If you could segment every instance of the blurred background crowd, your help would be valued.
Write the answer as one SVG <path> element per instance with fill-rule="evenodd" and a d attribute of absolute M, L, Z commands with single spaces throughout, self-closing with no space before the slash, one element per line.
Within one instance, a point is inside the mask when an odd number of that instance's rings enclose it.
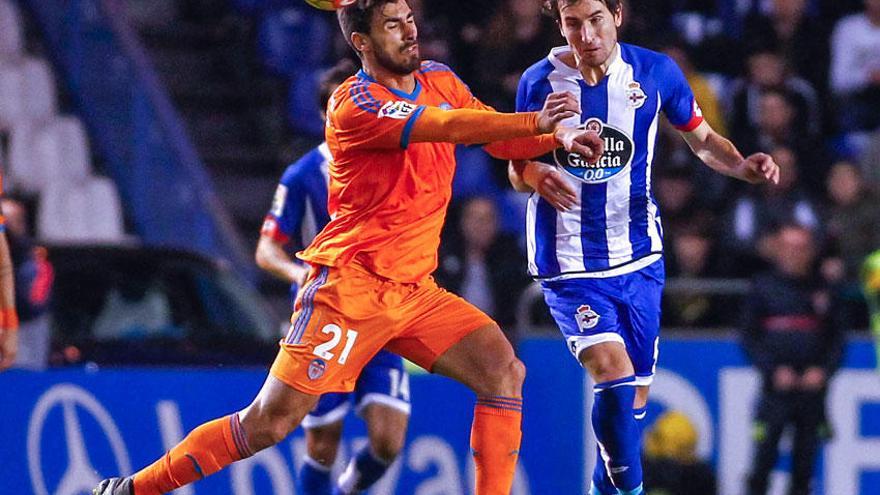
<path fill-rule="evenodd" d="M 880 0 L 626 0 L 622 40 L 661 51 L 674 58 L 684 71 L 710 124 L 735 142 L 743 153 L 770 152 L 783 171 L 778 186 L 751 187 L 719 176 L 700 163 L 672 127 L 664 124 L 658 139 L 653 186 L 663 217 L 669 283 L 664 305 L 664 326 L 678 329 L 740 329 L 749 278 L 776 265 L 787 254 L 776 233 L 782 225 L 799 225 L 810 231 L 811 277 L 837 295 L 849 329 L 867 328 L 869 320 L 858 277 L 865 256 L 880 247 L 880 204 L 876 195 L 880 177 Z M 283 168 L 323 140 L 317 93 L 321 73 L 340 59 L 354 56 L 341 36 L 333 14 L 312 9 L 299 0 L 133 0 L 82 2 L 75 14 L 89 37 L 90 5 L 108 6 L 131 26 L 136 37 L 123 51 L 142 54 L 182 125 L 172 140 L 188 139 L 208 176 L 193 182 L 213 185 L 212 196 L 192 210 L 193 193 L 167 180 L 160 168 L 138 168 L 139 153 L 162 149 L 149 141 L 126 149 L 119 142 L 125 132 L 152 140 L 158 131 L 138 127 L 138 95 L 132 89 L 132 129 L 120 128 L 118 101 L 103 115 L 82 109 L 94 84 L 79 83 L 75 69 L 58 70 L 58 51 L 77 48 L 47 36 L 42 3 L 1 1 L 5 26 L 0 37 L 0 126 L 0 148 L 7 164 L 7 191 L 28 214 L 24 237 L 48 244 L 83 242 L 124 243 L 136 237 L 151 245 L 165 237 L 187 240 L 187 233 L 150 223 L 165 211 L 191 217 L 221 209 L 223 243 L 235 237 L 250 266 L 261 223 Z M 523 220 L 526 196 L 512 191 L 506 179 L 506 164 L 493 160 L 478 147 L 460 147 L 453 203 L 441 249 L 437 280 L 495 316 L 512 334 L 527 323 L 549 323 L 525 273 Z M 512 111 L 520 73 L 564 41 L 538 0 L 410 1 L 418 21 L 422 57 L 446 62 L 469 84 L 476 96 L 500 110 Z M 287 313 L 287 287 L 251 270 L 251 277 L 281 314 Z M 145 191 L 141 183 L 171 188 L 166 196 Z M 10 91 L 13 71 L 18 70 L 21 98 Z M 107 63 L 108 82 L 119 71 Z M 140 173 L 138 183 L 124 175 Z"/>

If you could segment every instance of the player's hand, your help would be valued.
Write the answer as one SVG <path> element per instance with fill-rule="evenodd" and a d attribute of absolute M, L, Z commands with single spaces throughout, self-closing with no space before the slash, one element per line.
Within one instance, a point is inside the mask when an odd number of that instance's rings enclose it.
<path fill-rule="evenodd" d="M 550 93 L 546 99 L 543 108 L 538 114 L 538 129 L 543 133 L 552 133 L 557 127 L 561 121 L 579 114 L 580 112 L 580 105 L 573 93 L 567 91 Z"/>
<path fill-rule="evenodd" d="M 789 391 L 797 384 L 798 376 L 792 368 L 788 366 L 778 366 L 773 373 L 773 388 L 778 391 Z"/>
<path fill-rule="evenodd" d="M 14 364 L 17 355 L 18 347 L 18 330 L 0 329 L 0 371 L 4 371 L 9 368 Z"/>
<path fill-rule="evenodd" d="M 800 386 L 802 390 L 811 391 L 816 391 L 821 389 L 825 385 L 827 377 L 825 370 L 819 367 L 813 366 L 806 369 L 800 380 Z"/>
<path fill-rule="evenodd" d="M 305 283 L 308 278 L 310 271 L 309 265 L 304 265 L 297 263 L 291 263 L 289 270 L 289 275 L 292 283 L 297 285 L 301 289 Z"/>
<path fill-rule="evenodd" d="M 523 169 L 522 180 L 556 209 L 560 211 L 568 211 L 577 205 L 577 199 L 576 192 L 556 167 L 541 162 L 528 162 Z"/>
<path fill-rule="evenodd" d="M 778 166 L 770 155 L 763 153 L 756 153 L 744 159 L 737 167 L 738 176 L 748 182 L 754 184 L 766 183 L 779 184 L 780 170 Z"/>
<path fill-rule="evenodd" d="M 591 131 L 566 127 L 562 127 L 553 132 L 558 142 L 569 152 L 580 154 L 588 163 L 592 164 L 597 162 L 604 152 L 604 141 L 595 131 Z"/>

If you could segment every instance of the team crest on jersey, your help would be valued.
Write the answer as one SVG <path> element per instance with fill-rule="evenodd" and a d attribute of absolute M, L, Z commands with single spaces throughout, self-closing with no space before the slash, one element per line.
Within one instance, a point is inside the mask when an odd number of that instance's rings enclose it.
<path fill-rule="evenodd" d="M 324 375 L 327 366 L 325 362 L 321 359 L 314 359 L 309 365 L 307 373 L 310 380 L 316 380 L 320 378 Z"/>
<path fill-rule="evenodd" d="M 591 163 L 579 154 L 567 152 L 563 147 L 554 151 L 554 158 L 558 167 L 577 179 L 588 184 L 598 184 L 608 181 L 628 168 L 631 164 L 634 154 L 634 144 L 632 138 L 623 131 L 596 118 L 590 118 L 579 128 L 595 131 L 604 139 L 605 151 L 598 161 Z"/>
<path fill-rule="evenodd" d="M 639 82 L 633 81 L 627 85 L 626 94 L 628 107 L 634 109 L 641 108 L 647 100 L 647 96 L 641 87 Z"/>
<path fill-rule="evenodd" d="M 394 101 L 396 102 L 389 101 L 382 106 L 378 114 L 378 118 L 389 118 L 405 120 L 417 109 L 417 106 L 403 101 Z"/>
<path fill-rule="evenodd" d="M 284 207 L 286 200 L 288 192 L 288 187 L 282 184 L 279 184 L 274 194 L 272 203 L 271 212 L 274 216 L 278 217 L 282 216 Z"/>
<path fill-rule="evenodd" d="M 581 332 L 591 329 L 597 326 L 600 318 L 600 315 L 593 310 L 590 305 L 582 305 L 577 309 L 576 320 Z"/>

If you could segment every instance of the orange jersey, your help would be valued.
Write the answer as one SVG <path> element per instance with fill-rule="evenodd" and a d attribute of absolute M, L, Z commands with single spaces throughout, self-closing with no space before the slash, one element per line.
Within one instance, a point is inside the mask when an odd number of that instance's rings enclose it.
<path fill-rule="evenodd" d="M 352 261 L 380 277 L 401 282 L 417 282 L 435 271 L 441 230 L 451 195 L 451 186 L 455 169 L 454 145 L 450 143 L 408 143 L 415 122 L 427 106 L 445 109 L 492 109 L 475 98 L 468 88 L 446 65 L 426 60 L 415 73 L 416 89 L 409 95 L 382 86 L 362 71 L 343 82 L 333 95 L 328 105 L 326 140 L 332 155 L 328 205 L 331 221 L 298 257 L 310 263 L 329 266 L 341 266 Z"/>

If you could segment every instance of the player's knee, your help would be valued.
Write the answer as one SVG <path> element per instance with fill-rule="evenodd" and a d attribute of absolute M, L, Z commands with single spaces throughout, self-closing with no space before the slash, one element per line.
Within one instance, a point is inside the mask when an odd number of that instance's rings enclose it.
<path fill-rule="evenodd" d="M 482 385 L 483 390 L 475 390 L 480 395 L 520 396 L 526 373 L 525 365 L 520 360 L 515 357 L 509 359 L 496 361 L 490 364 L 483 371 L 483 375 L 485 379 Z"/>
<path fill-rule="evenodd" d="M 255 452 L 268 448 L 284 440 L 290 433 L 294 426 L 293 422 L 287 416 L 269 414 L 265 411 L 249 409 L 242 417 L 242 425 L 248 438 L 248 442 L 252 450 Z"/>
<path fill-rule="evenodd" d="M 322 465 L 328 467 L 332 466 L 335 461 L 337 454 L 339 442 L 339 436 L 332 433 L 311 431 L 307 436 L 307 450 L 310 458 Z"/>
<path fill-rule="evenodd" d="M 293 430 L 293 426 L 289 418 L 278 416 L 280 417 L 271 418 L 265 431 L 267 437 L 271 444 L 272 445 L 276 445 L 285 439 Z"/>
<path fill-rule="evenodd" d="M 396 432 L 390 431 L 385 434 L 379 435 L 371 441 L 371 448 L 375 456 L 384 462 L 389 464 L 394 461 L 403 448 L 404 442 L 404 436 Z"/>
<path fill-rule="evenodd" d="M 608 345 L 601 344 L 587 348 L 580 354 L 579 358 L 582 364 L 588 371 L 594 380 L 599 383 L 614 380 L 628 376 L 634 373 L 631 363 L 625 349 L 621 348 L 614 344 Z"/>

